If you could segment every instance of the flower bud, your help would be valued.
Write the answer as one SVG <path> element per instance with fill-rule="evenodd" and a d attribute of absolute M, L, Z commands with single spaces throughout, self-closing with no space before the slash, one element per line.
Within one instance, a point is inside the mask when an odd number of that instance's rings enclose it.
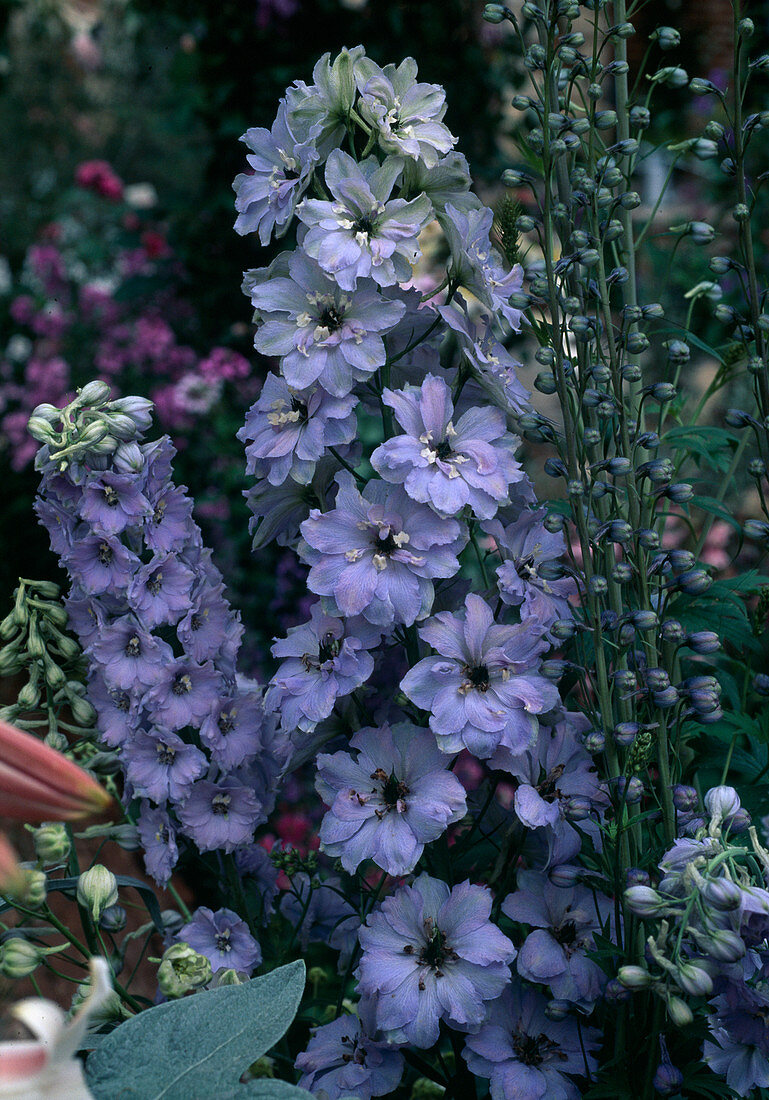
<path fill-rule="evenodd" d="M 635 915 L 645 918 L 651 918 L 659 915 L 667 911 L 668 907 L 667 903 L 658 892 L 649 886 L 638 885 L 630 887 L 624 891 L 625 901 L 628 907 Z M 619 980 L 623 980 L 620 971 Z"/>
<path fill-rule="evenodd" d="M 23 868 L 24 879 L 23 886 L 15 896 L 26 906 L 33 909 L 39 909 L 47 900 L 47 877 L 44 871 L 29 867 Z"/>
<path fill-rule="evenodd" d="M 681 42 L 681 36 L 678 30 L 669 26 L 663 26 L 657 28 L 650 37 L 651 41 L 656 41 L 660 48 L 665 51 L 669 51 L 678 48 Z"/>
<path fill-rule="evenodd" d="M 584 870 L 579 866 L 571 864 L 560 864 L 551 868 L 548 873 L 548 877 L 551 883 L 557 887 L 566 889 L 575 886 L 580 880 Z"/>
<path fill-rule="evenodd" d="M 0 972 L 6 977 L 12 979 L 19 979 L 27 977 L 33 973 L 43 960 L 44 952 L 27 940 L 18 936 L 14 936 L 0 945 Z"/>
<path fill-rule="evenodd" d="M 32 415 L 27 422 L 27 430 L 33 438 L 43 443 L 48 443 L 55 439 L 56 433 L 48 421 L 41 417 L 37 417 Z"/>
<path fill-rule="evenodd" d="M 720 647 L 720 641 L 718 635 L 712 631 L 696 631 L 686 635 L 686 644 L 698 654 L 709 654 L 717 651 Z"/>
<path fill-rule="evenodd" d="M 712 818 L 722 821 L 730 817 L 740 809 L 740 800 L 735 788 L 724 785 L 714 787 L 707 791 L 704 797 L 705 808 Z"/>
<path fill-rule="evenodd" d="M 752 821 L 749 813 L 744 807 L 740 807 L 727 821 L 727 826 L 731 835 L 738 835 L 744 833 L 750 828 Z"/>
<path fill-rule="evenodd" d="M 97 407 L 105 404 L 110 399 L 111 391 L 108 384 L 100 380 L 95 380 L 86 384 L 85 386 L 78 389 L 74 405 L 82 407 L 86 406 L 93 407 Z"/>
<path fill-rule="evenodd" d="M 613 731 L 613 737 L 616 743 L 622 747 L 629 747 L 635 740 L 639 733 L 640 727 L 637 722 L 625 722 L 617 724 Z"/>
<path fill-rule="evenodd" d="M 749 519 L 744 523 L 743 528 L 745 535 L 750 538 L 761 541 L 765 541 L 769 540 L 769 526 L 766 522 L 753 519 Z"/>
<path fill-rule="evenodd" d="M 118 886 L 116 876 L 102 865 L 96 864 L 91 868 L 80 875 L 77 884 L 77 899 L 80 904 L 90 910 L 94 920 L 98 922 L 103 911 L 118 902 Z"/>
<path fill-rule="evenodd" d="M 604 999 L 609 1004 L 614 1004 L 623 1003 L 629 1000 L 632 995 L 631 989 L 626 987 L 616 979 L 610 979 L 607 983 L 604 992 Z"/>
<path fill-rule="evenodd" d="M 492 24 L 500 24 L 506 19 L 506 10 L 503 4 L 490 3 L 485 6 L 483 13 L 484 20 Z"/>
<path fill-rule="evenodd" d="M 570 797 L 565 804 L 564 812 L 567 820 L 574 822 L 585 820 L 590 814 L 593 805 L 588 797 L 575 795 Z"/>
<path fill-rule="evenodd" d="M 635 886 L 649 886 L 650 880 L 649 874 L 645 871 L 639 868 L 631 868 L 626 869 L 626 888 L 631 888 Z"/>
<path fill-rule="evenodd" d="M 697 791 L 694 787 L 681 784 L 676 784 L 672 790 L 672 797 L 675 808 L 680 812 L 691 812 L 697 809 L 699 802 L 699 797 Z"/>
<path fill-rule="evenodd" d="M 220 986 L 230 986 L 244 984 L 249 978 L 249 973 L 230 968 L 218 970 L 211 980 L 210 988 L 217 988 Z"/>
<path fill-rule="evenodd" d="M 605 747 L 605 736 L 602 731 L 597 729 L 588 732 L 584 737 L 583 744 L 587 752 L 594 755 L 604 751 Z"/>
<path fill-rule="evenodd" d="M 651 975 L 643 967 L 632 965 L 627 965 L 620 968 L 617 975 L 617 979 L 624 988 L 633 991 L 645 989 L 652 983 Z"/>
<path fill-rule="evenodd" d="M 37 858 L 44 866 L 49 866 L 64 863 L 69 856 L 71 845 L 67 831 L 64 825 L 59 823 L 49 823 L 32 830 L 32 835 L 35 853 Z"/>
<path fill-rule="evenodd" d="M 160 962 L 157 975 L 159 988 L 164 995 L 169 998 L 181 997 L 187 993 L 208 983 L 212 977 L 212 967 L 210 961 L 204 956 L 199 954 L 186 943 L 182 942 L 173 945 L 165 951 Z"/>
<path fill-rule="evenodd" d="M 675 973 L 676 980 L 682 989 L 691 996 L 709 996 L 713 989 L 713 982 L 711 977 L 703 968 L 692 963 L 684 962 L 679 965 Z"/>
<path fill-rule="evenodd" d="M 672 1096 L 681 1091 L 684 1081 L 683 1072 L 669 1062 L 663 1062 L 658 1066 L 653 1079 L 653 1084 L 656 1092 L 662 1096 Z"/>
<path fill-rule="evenodd" d="M 679 588 L 688 595 L 694 596 L 704 593 L 713 583 L 712 577 L 702 569 L 695 569 L 693 570 L 688 570 L 678 576 L 677 583 Z"/>
<path fill-rule="evenodd" d="M 544 1011 L 547 1018 L 552 1021 L 559 1022 L 565 1019 L 569 1014 L 571 1010 L 571 1006 L 570 1002 L 565 1000 L 553 999 L 545 1007 Z"/>
<path fill-rule="evenodd" d="M 666 999 L 666 1004 L 668 1015 L 672 1023 L 678 1027 L 685 1027 L 692 1023 L 694 1017 L 692 1012 L 688 1005 L 681 998 L 674 995 L 668 995 Z"/>
<path fill-rule="evenodd" d="M 99 927 L 110 933 L 120 932 L 126 927 L 127 919 L 127 913 L 123 906 L 115 904 L 104 909 L 99 920 Z"/>
<path fill-rule="evenodd" d="M 695 929 L 689 929 L 701 951 L 715 961 L 729 964 L 739 961 L 745 954 L 747 949 L 745 943 L 737 933 L 728 929 L 718 929 L 707 935 L 700 933 Z"/>

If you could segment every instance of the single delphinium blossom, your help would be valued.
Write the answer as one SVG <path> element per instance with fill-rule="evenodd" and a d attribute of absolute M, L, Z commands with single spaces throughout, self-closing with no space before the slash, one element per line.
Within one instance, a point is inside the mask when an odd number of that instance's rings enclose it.
<path fill-rule="evenodd" d="M 297 1056 L 295 1066 L 302 1074 L 299 1087 L 334 1100 L 353 1095 L 361 1100 L 388 1095 L 396 1089 L 402 1077 L 404 1065 L 403 1055 L 385 1044 L 373 1041 L 360 1015 L 346 1013 L 331 1022 L 314 1029 L 306 1050 Z M 365 1011 L 362 1006 L 359 1010 L 365 1016 Z"/>
<path fill-rule="evenodd" d="M 580 1027 L 576 1019 L 553 1021 L 546 1014 L 547 1001 L 542 995 L 519 981 L 514 981 L 491 1006 L 480 1030 L 466 1038 L 463 1055 L 473 1074 L 490 1080 L 492 1100 L 578 1100 L 584 1094 L 572 1078 L 590 1076 L 598 1068 L 594 1053 L 599 1045 L 599 1033 L 594 1029 Z"/>
<path fill-rule="evenodd" d="M 208 762 L 204 754 L 197 748 L 184 742 L 176 733 L 155 729 L 149 731 L 137 730 L 126 746 L 122 756 L 126 780 L 137 794 L 152 799 L 155 803 L 164 804 L 167 800 L 178 802 L 186 796 L 193 782 L 201 777 L 208 770 Z"/>
<path fill-rule="evenodd" d="M 538 673 L 539 659 L 547 647 L 540 624 L 531 620 L 515 625 L 496 624 L 492 610 L 481 597 L 470 593 L 465 600 L 465 611 L 462 617 L 441 611 L 419 629 L 420 637 L 436 650 L 437 655 L 422 659 L 404 677 L 400 687 L 412 702 L 431 713 L 430 726 L 442 751 L 454 753 L 466 748 L 481 759 L 493 757 L 500 749 L 511 755 L 520 754 L 535 743 L 539 727 L 536 716 L 554 708 L 559 702 L 557 688 Z"/>
<path fill-rule="evenodd" d="M 190 725 L 198 728 L 210 712 L 212 700 L 220 694 L 224 685 L 223 678 L 211 662 L 200 663 L 185 657 L 181 657 L 164 664 L 160 677 L 147 696 L 146 703 L 158 725 L 166 729 L 178 730 Z"/>
<path fill-rule="evenodd" d="M 137 822 L 137 826 L 144 855 L 144 860 L 147 871 L 162 887 L 167 883 L 178 860 L 178 847 L 176 837 L 176 830 L 167 811 L 162 808 L 153 806 L 149 801 L 143 800 L 140 805 L 140 810 Z"/>
<path fill-rule="evenodd" d="M 349 394 L 355 381 L 362 381 L 384 364 L 386 356 L 382 335 L 396 324 L 405 311 L 404 303 L 383 298 L 372 281 L 362 280 L 354 292 L 344 292 L 316 263 L 301 251 L 287 257 L 283 254 L 267 269 L 252 273 L 248 283 L 250 296 L 259 320 L 254 346 L 264 355 L 283 357 L 281 368 L 287 384 L 297 390 L 307 389 L 317 381 L 332 397 L 343 398 Z"/>
<path fill-rule="evenodd" d="M 580 850 L 581 840 L 569 821 L 578 820 L 582 831 L 597 831 L 596 823 L 589 820 L 591 814 L 598 816 L 608 804 L 608 797 L 601 784 L 592 758 L 576 737 L 579 726 L 574 723 L 579 719 L 586 728 L 587 722 L 580 716 L 568 715 L 553 728 L 541 728 L 536 743 L 518 756 L 499 751 L 490 766 L 507 769 L 519 782 L 514 795 L 514 810 L 519 820 L 530 830 L 546 829 L 550 837 L 557 839 L 565 836 L 573 842 L 575 852 Z"/>
<path fill-rule="evenodd" d="M 282 101 L 271 130 L 260 127 L 248 129 L 241 139 L 251 151 L 246 158 L 252 172 L 238 175 L 232 185 L 236 193 L 235 206 L 238 216 L 235 223 L 235 230 L 242 235 L 257 232 L 262 245 L 268 244 L 274 231 L 280 227 L 287 226 L 293 216 L 296 206 L 310 182 L 313 171 L 320 158 L 311 135 L 304 140 L 299 140 L 292 128 L 291 115 Z"/>
<path fill-rule="evenodd" d="M 603 971 L 586 953 L 595 947 L 594 934 L 602 932 L 606 926 L 610 904 L 609 900 L 584 886 L 562 887 L 551 884 L 541 872 L 524 870 L 518 873 L 515 892 L 509 895 L 502 904 L 502 910 L 510 919 L 529 925 L 533 928 L 519 949 L 516 964 L 517 972 L 526 980 L 548 985 L 554 997 L 574 1003 L 588 1012 L 600 996 L 605 982 Z"/>
<path fill-rule="evenodd" d="M 498 997 L 510 980 L 509 964 L 516 957 L 512 942 L 490 921 L 492 898 L 489 888 L 464 882 L 451 889 L 446 883 L 422 873 L 410 886 L 401 887 L 370 914 L 358 935 L 362 953 L 356 974 L 359 992 L 370 1008 L 378 1030 L 389 1043 L 411 1043 L 420 1048 L 430 1048 L 438 1039 L 441 1020 L 457 1030 L 472 1031 L 482 1023 L 488 1003 Z"/>
<path fill-rule="evenodd" d="M 393 411 L 405 434 L 386 440 L 371 455 L 372 466 L 386 481 L 402 484 L 412 500 L 429 504 L 441 515 L 456 515 L 467 505 L 478 518 L 489 519 L 495 515 L 499 506 L 508 502 L 509 485 L 526 477 L 514 455 L 521 441 L 507 431 L 504 413 L 496 408 L 470 408 L 454 422 L 455 411 L 450 389 L 443 380 L 428 374 L 420 387 L 394 391 L 385 388 L 382 399 Z"/>
<path fill-rule="evenodd" d="M 150 629 L 163 625 L 175 625 L 188 610 L 195 575 L 192 570 L 175 555 L 160 552 L 153 555 L 149 562 L 139 568 L 134 575 L 128 590 L 128 597 L 138 618 L 146 628 Z"/>
<path fill-rule="evenodd" d="M 490 318 L 484 315 L 481 320 L 482 326 L 480 330 L 469 314 L 467 304 L 462 295 L 456 294 L 450 304 L 438 306 L 438 312 L 455 335 L 463 363 L 490 394 L 497 404 L 505 410 L 519 415 L 531 410 L 531 394 L 520 381 L 519 372 L 523 367 L 495 337 Z"/>
<path fill-rule="evenodd" d="M 496 569 L 500 597 L 505 603 L 521 608 L 522 619 L 534 617 L 548 629 L 558 619 L 572 617 L 569 599 L 578 592 L 574 580 L 569 577 L 553 579 L 540 575 L 539 567 L 557 562 L 566 552 L 565 540 L 562 533 L 549 533 L 543 523 L 545 509 L 524 510 L 513 523 L 505 527 L 498 521 L 485 522 L 482 529 L 494 538 L 495 546 L 503 561 Z"/>
<path fill-rule="evenodd" d="M 752 987 L 743 982 L 729 981 L 724 991 L 711 1002 L 713 1010 L 708 1022 L 713 1039 L 706 1040 L 703 1046 L 703 1058 L 713 1072 L 724 1077 L 733 1095 L 744 1097 L 754 1094 L 752 1090 L 769 1088 L 769 998 L 765 988 Z"/>
<path fill-rule="evenodd" d="M 157 683 L 163 677 L 165 667 L 173 661 L 173 651 L 169 645 L 143 628 L 132 614 L 125 614 L 109 623 L 109 630 L 100 635 L 88 649 L 103 673 L 108 687 L 128 691 L 145 691 Z"/>
<path fill-rule="evenodd" d="M 277 640 L 271 651 L 275 657 L 285 658 L 272 678 L 265 694 L 265 709 L 280 713 L 282 726 L 289 731 L 296 728 L 308 731 L 331 714 L 336 700 L 349 694 L 366 682 L 374 668 L 374 659 L 370 652 L 380 641 L 381 631 L 360 616 L 345 620 L 324 614 L 319 602 L 312 607 L 310 621 L 289 630 L 286 638 Z"/>
<path fill-rule="evenodd" d="M 450 273 L 455 281 L 466 289 L 494 314 L 501 314 L 515 332 L 520 331 L 522 312 L 510 304 L 510 296 L 521 289 L 523 280 L 523 269 L 518 263 L 506 272 L 502 258 L 491 244 L 490 235 L 494 214 L 490 208 L 461 211 L 448 202 L 440 221 L 446 235 L 451 253 Z"/>
<path fill-rule="evenodd" d="M 223 969 L 230 969 L 250 974 L 260 965 L 262 958 L 260 946 L 250 932 L 246 923 L 232 910 L 225 908 L 214 911 L 206 907 L 199 907 L 190 922 L 183 926 L 176 935 L 177 942 L 184 942 L 210 961 L 213 972 Z"/>
<path fill-rule="evenodd" d="M 325 169 L 325 183 L 334 200 L 304 199 L 297 211 L 298 218 L 308 227 L 301 246 L 344 290 L 353 291 L 359 278 L 371 277 L 380 287 L 408 281 L 412 275 L 412 268 L 421 254 L 418 243 L 419 234 L 433 215 L 429 199 L 424 194 L 411 200 L 390 197 L 404 165 L 400 158 L 387 158 L 382 165 L 374 157 L 358 162 L 338 148 L 330 154 Z"/>
<path fill-rule="evenodd" d="M 400 487 L 392 488 L 382 481 L 371 480 L 360 493 L 352 476 L 343 470 L 336 478 L 339 489 L 334 510 L 322 513 L 315 508 L 300 528 L 305 542 L 300 548 L 301 557 L 311 566 L 307 583 L 310 590 L 329 599 L 329 610 L 344 615 L 362 615 L 370 622 L 385 626 L 394 623 L 412 624 L 429 613 L 434 597 L 433 578 L 449 578 L 459 571 L 457 556 L 464 544 L 462 527 L 456 520 L 438 517 L 428 506 L 413 502 Z"/>
<path fill-rule="evenodd" d="M 343 452 L 357 434 L 357 420 L 354 409 L 358 401 L 351 395 L 340 398 L 331 396 L 318 386 L 305 391 L 292 391 L 283 378 L 268 373 L 259 397 L 247 413 L 245 423 L 236 436 L 246 444 L 247 473 L 266 478 L 273 485 L 280 485 L 289 476 L 299 483 L 307 484 L 311 481 L 317 462 L 330 447 L 341 447 Z"/>
<path fill-rule="evenodd" d="M 322 848 L 328 855 L 339 858 L 344 868 L 352 874 L 367 858 L 391 875 L 405 875 L 415 868 L 426 844 L 438 838 L 450 824 L 461 820 L 466 810 L 465 790 L 459 780 L 447 769 L 449 760 L 436 746 L 433 735 L 408 723 L 400 723 L 390 727 L 360 729 L 350 741 L 350 747 L 358 752 L 356 758 L 345 752 L 318 756 L 316 788 L 329 808 L 322 821 L 319 834 Z"/>
<path fill-rule="evenodd" d="M 87 534 L 82 538 L 75 539 L 70 548 L 63 556 L 63 562 L 75 581 L 90 595 L 125 592 L 140 562 L 136 555 L 122 544 L 116 535 Z"/>
<path fill-rule="evenodd" d="M 119 534 L 127 527 L 142 523 L 150 510 L 148 500 L 140 490 L 134 478 L 111 471 L 105 471 L 93 477 L 84 488 L 79 510 L 81 517 L 97 531 L 106 534 Z"/>
<path fill-rule="evenodd" d="M 382 68 L 366 56 L 357 59 L 355 66 L 355 78 L 360 92 L 359 111 L 363 120 L 375 129 L 380 148 L 385 152 L 423 161 L 427 168 L 435 167 L 441 156 L 451 150 L 456 140 L 442 121 L 446 111 L 445 91 L 441 86 L 417 82 L 417 65 L 413 58 L 405 58 L 399 66 L 389 64 Z"/>
<path fill-rule="evenodd" d="M 256 826 L 264 821 L 265 817 L 262 804 L 254 791 L 231 774 L 215 782 L 203 778 L 193 784 L 184 802 L 180 804 L 177 813 L 183 833 L 192 839 L 201 852 L 222 849 L 226 852 L 231 852 L 240 845 L 251 841 Z"/>
<path fill-rule="evenodd" d="M 257 692 L 235 690 L 232 694 L 219 696 L 214 703 L 211 710 L 200 724 L 200 739 L 216 759 L 222 769 L 226 771 L 240 766 L 265 749 L 262 739 L 265 717 L 261 696 Z"/>

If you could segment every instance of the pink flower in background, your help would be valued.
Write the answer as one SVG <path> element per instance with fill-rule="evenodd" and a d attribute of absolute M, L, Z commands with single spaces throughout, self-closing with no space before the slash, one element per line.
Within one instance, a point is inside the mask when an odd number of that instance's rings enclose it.
<path fill-rule="evenodd" d="M 123 184 L 108 162 L 101 160 L 94 160 L 81 163 L 76 170 L 75 181 L 82 188 L 93 191 L 101 196 L 116 202 L 122 198 L 123 192 Z"/>

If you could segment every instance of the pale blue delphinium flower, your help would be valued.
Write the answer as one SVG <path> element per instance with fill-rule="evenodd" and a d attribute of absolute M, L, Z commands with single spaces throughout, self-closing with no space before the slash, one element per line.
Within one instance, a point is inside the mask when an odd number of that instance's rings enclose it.
<path fill-rule="evenodd" d="M 412 275 L 412 268 L 421 254 L 418 243 L 419 234 L 432 216 L 432 206 L 425 194 L 413 199 L 390 198 L 395 183 L 402 171 L 403 162 L 398 158 L 387 158 L 382 166 L 374 157 L 358 162 L 341 150 L 334 150 L 329 157 L 325 171 L 326 184 L 335 201 L 305 199 L 298 208 L 297 216 L 309 228 L 301 245 L 344 290 L 353 291 L 359 278 L 371 277 L 380 287 L 408 281 Z"/>

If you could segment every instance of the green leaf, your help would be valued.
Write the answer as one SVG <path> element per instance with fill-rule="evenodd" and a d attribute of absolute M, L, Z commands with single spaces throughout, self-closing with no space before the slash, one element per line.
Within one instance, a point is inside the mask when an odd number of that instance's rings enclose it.
<path fill-rule="evenodd" d="M 251 1081 L 241 1086 L 234 1091 L 219 1095 L 219 1100 L 240 1100 L 240 1098 L 251 1098 L 251 1100 L 316 1100 L 310 1092 L 284 1081 L 276 1079 L 261 1079 Z M 344 1100 L 357 1100 L 351 1096 Z"/>
<path fill-rule="evenodd" d="M 690 506 L 698 508 L 715 516 L 739 532 L 741 532 L 741 525 L 723 504 L 716 498 L 705 495 L 694 495 L 689 502 Z"/>
<path fill-rule="evenodd" d="M 246 1068 L 270 1049 L 283 1035 L 294 1018 L 306 983 L 304 962 L 298 960 L 238 986 L 223 986 L 151 1008 L 120 1025 L 104 1039 L 85 1064 L 88 1084 L 97 1100 L 188 1100 L 218 1100 L 259 1094 L 238 1082 Z M 265 1098 L 296 1095 L 284 1092 L 264 1093 Z M 304 1094 L 298 1090 L 297 1100 Z"/>

